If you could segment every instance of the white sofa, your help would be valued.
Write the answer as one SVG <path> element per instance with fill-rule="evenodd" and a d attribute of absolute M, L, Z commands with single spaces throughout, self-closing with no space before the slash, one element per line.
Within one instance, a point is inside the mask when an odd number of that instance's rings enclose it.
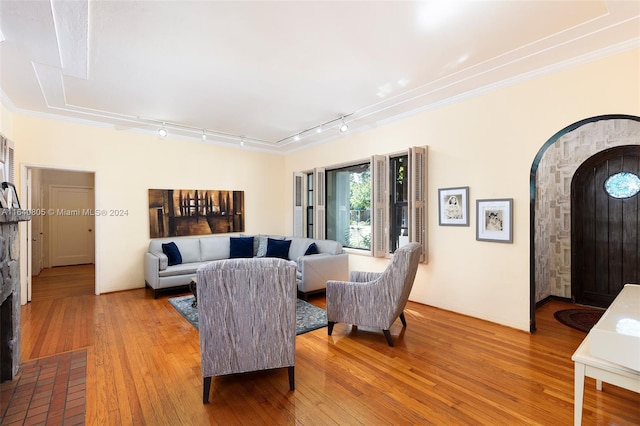
<path fill-rule="evenodd" d="M 199 267 L 211 261 L 230 258 L 230 240 L 232 236 L 215 236 L 162 238 L 150 240 L 148 251 L 144 254 L 144 272 L 146 285 L 152 289 L 155 299 L 160 291 L 190 284 L 192 278 L 196 276 L 196 272 Z M 299 296 L 305 299 L 311 294 L 325 291 L 327 280 L 347 280 L 349 275 L 348 256 L 344 251 L 341 243 L 333 240 L 318 240 L 306 238 L 259 235 L 254 235 L 254 256 L 260 257 L 264 255 L 267 238 L 292 240 L 288 253 L 288 260 L 297 261 L 297 283 Z M 168 257 L 163 252 L 162 244 L 174 242 L 179 250 L 182 258 L 182 263 L 169 266 Z M 304 255 L 311 243 L 316 243 L 318 254 Z"/>

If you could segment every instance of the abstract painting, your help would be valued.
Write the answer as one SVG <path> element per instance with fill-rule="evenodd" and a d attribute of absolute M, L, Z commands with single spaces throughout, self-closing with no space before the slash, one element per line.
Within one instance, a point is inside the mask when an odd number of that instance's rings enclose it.
<path fill-rule="evenodd" d="M 221 233 L 244 232 L 244 191 L 214 190 L 168 189 L 149 189 L 149 212 L 150 238 L 214 234 Z"/>

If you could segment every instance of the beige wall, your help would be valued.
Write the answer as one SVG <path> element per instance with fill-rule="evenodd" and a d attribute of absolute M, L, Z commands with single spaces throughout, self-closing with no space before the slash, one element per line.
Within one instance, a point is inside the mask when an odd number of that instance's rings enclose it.
<path fill-rule="evenodd" d="M 124 217 L 96 217 L 96 254 L 97 290 L 101 293 L 136 288 L 144 286 L 142 260 L 149 243 L 148 200 L 148 188 L 220 189 L 245 191 L 246 233 L 266 232 L 277 234 L 285 233 L 283 217 L 287 209 L 282 189 L 284 185 L 284 160 L 282 156 L 219 147 L 190 141 L 163 139 L 153 136 L 15 114 L 13 139 L 16 145 L 16 164 L 22 166 L 55 168 L 95 172 L 96 209 L 127 209 L 128 215 Z M 18 179 L 20 188 L 22 167 Z"/>
<path fill-rule="evenodd" d="M 99 218 L 96 231 L 99 290 L 105 292 L 135 288 L 143 286 L 142 255 L 148 245 L 147 188 L 203 188 L 245 190 L 246 232 L 292 233 L 292 172 L 367 158 L 373 154 L 388 153 L 419 145 L 429 145 L 428 173 L 429 209 L 429 263 L 420 267 L 411 298 L 416 301 L 525 330 L 529 329 L 529 177 L 533 159 L 541 146 L 559 130 L 584 118 L 612 113 L 640 115 L 640 49 L 606 59 L 553 74 L 420 114 L 373 130 L 344 137 L 334 142 L 300 151 L 284 157 L 178 140 L 161 140 L 155 137 L 15 114 L 0 124 L 11 128 L 9 136 L 15 141 L 17 164 L 90 171 L 96 172 L 96 208 L 123 208 L 129 210 L 129 217 Z M 514 198 L 514 244 L 479 242 L 475 241 L 475 199 L 505 197 Z M 439 227 L 437 217 L 437 188 L 469 185 L 471 190 L 471 227 Z M 352 254 L 350 269 L 383 270 L 387 261 Z"/>
<path fill-rule="evenodd" d="M 418 115 L 369 131 L 342 138 L 334 142 L 287 156 L 287 174 L 364 158 L 372 154 L 383 154 L 415 145 L 429 145 L 428 172 L 428 223 L 429 263 L 420 267 L 411 296 L 412 300 L 529 331 L 530 273 L 529 228 L 529 176 L 535 155 L 546 141 L 563 128 L 585 118 L 606 114 L 623 114 L 640 115 L 640 51 L 636 50 L 603 60 L 542 77 Z M 486 198 L 514 198 L 514 244 L 479 242 L 475 240 L 475 200 Z M 471 227 L 438 227 L 437 189 L 457 186 L 470 186 Z M 350 256 L 350 269 L 382 270 L 387 262 L 362 256 Z M 292 212 L 287 210 L 287 229 L 291 228 Z M 287 202 L 291 203 L 291 191 L 287 191 Z"/>

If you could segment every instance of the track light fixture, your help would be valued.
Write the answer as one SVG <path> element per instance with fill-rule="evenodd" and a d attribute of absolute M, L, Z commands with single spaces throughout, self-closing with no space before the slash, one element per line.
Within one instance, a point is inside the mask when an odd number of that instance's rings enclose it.
<path fill-rule="evenodd" d="M 278 145 L 284 142 L 289 143 L 298 142 L 315 134 L 320 134 L 337 127 L 342 134 L 349 130 L 349 124 L 345 123 L 345 118 L 350 117 L 356 113 L 352 113 L 344 114 L 314 126 L 305 129 L 296 133 L 275 141 L 271 141 L 253 137 L 248 137 L 234 134 L 194 127 L 180 123 L 163 121 L 156 120 L 151 118 L 135 117 L 135 121 L 161 127 L 157 130 L 159 137 L 164 139 L 169 136 L 168 128 L 172 129 L 174 136 L 185 135 L 196 138 L 199 136 L 203 142 L 207 141 L 210 135 L 217 141 L 221 140 L 230 142 L 237 143 L 243 148 L 245 144 L 245 139 L 249 141 L 251 146 L 258 145 L 262 145 L 269 146 Z"/>
<path fill-rule="evenodd" d="M 349 128 L 348 124 L 344 121 L 344 117 L 343 116 L 339 129 L 341 133 L 347 132 Z"/>

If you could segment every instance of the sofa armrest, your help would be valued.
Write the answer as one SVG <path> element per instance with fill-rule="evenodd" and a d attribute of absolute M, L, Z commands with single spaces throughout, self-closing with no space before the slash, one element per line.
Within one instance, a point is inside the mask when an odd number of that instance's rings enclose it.
<path fill-rule="evenodd" d="M 144 268 L 145 282 L 154 289 L 158 288 L 159 274 L 160 270 L 166 269 L 168 262 L 167 256 L 163 254 L 159 255 L 149 252 L 145 252 L 144 257 Z"/>
<path fill-rule="evenodd" d="M 330 280 L 347 280 L 349 275 L 348 254 L 344 253 L 338 255 L 328 254 L 320 254 L 301 256 L 298 260 L 298 267 L 301 275 L 301 279 L 298 283 L 298 290 L 303 293 L 307 293 L 312 291 L 321 290 L 326 288 L 326 282 Z"/>

